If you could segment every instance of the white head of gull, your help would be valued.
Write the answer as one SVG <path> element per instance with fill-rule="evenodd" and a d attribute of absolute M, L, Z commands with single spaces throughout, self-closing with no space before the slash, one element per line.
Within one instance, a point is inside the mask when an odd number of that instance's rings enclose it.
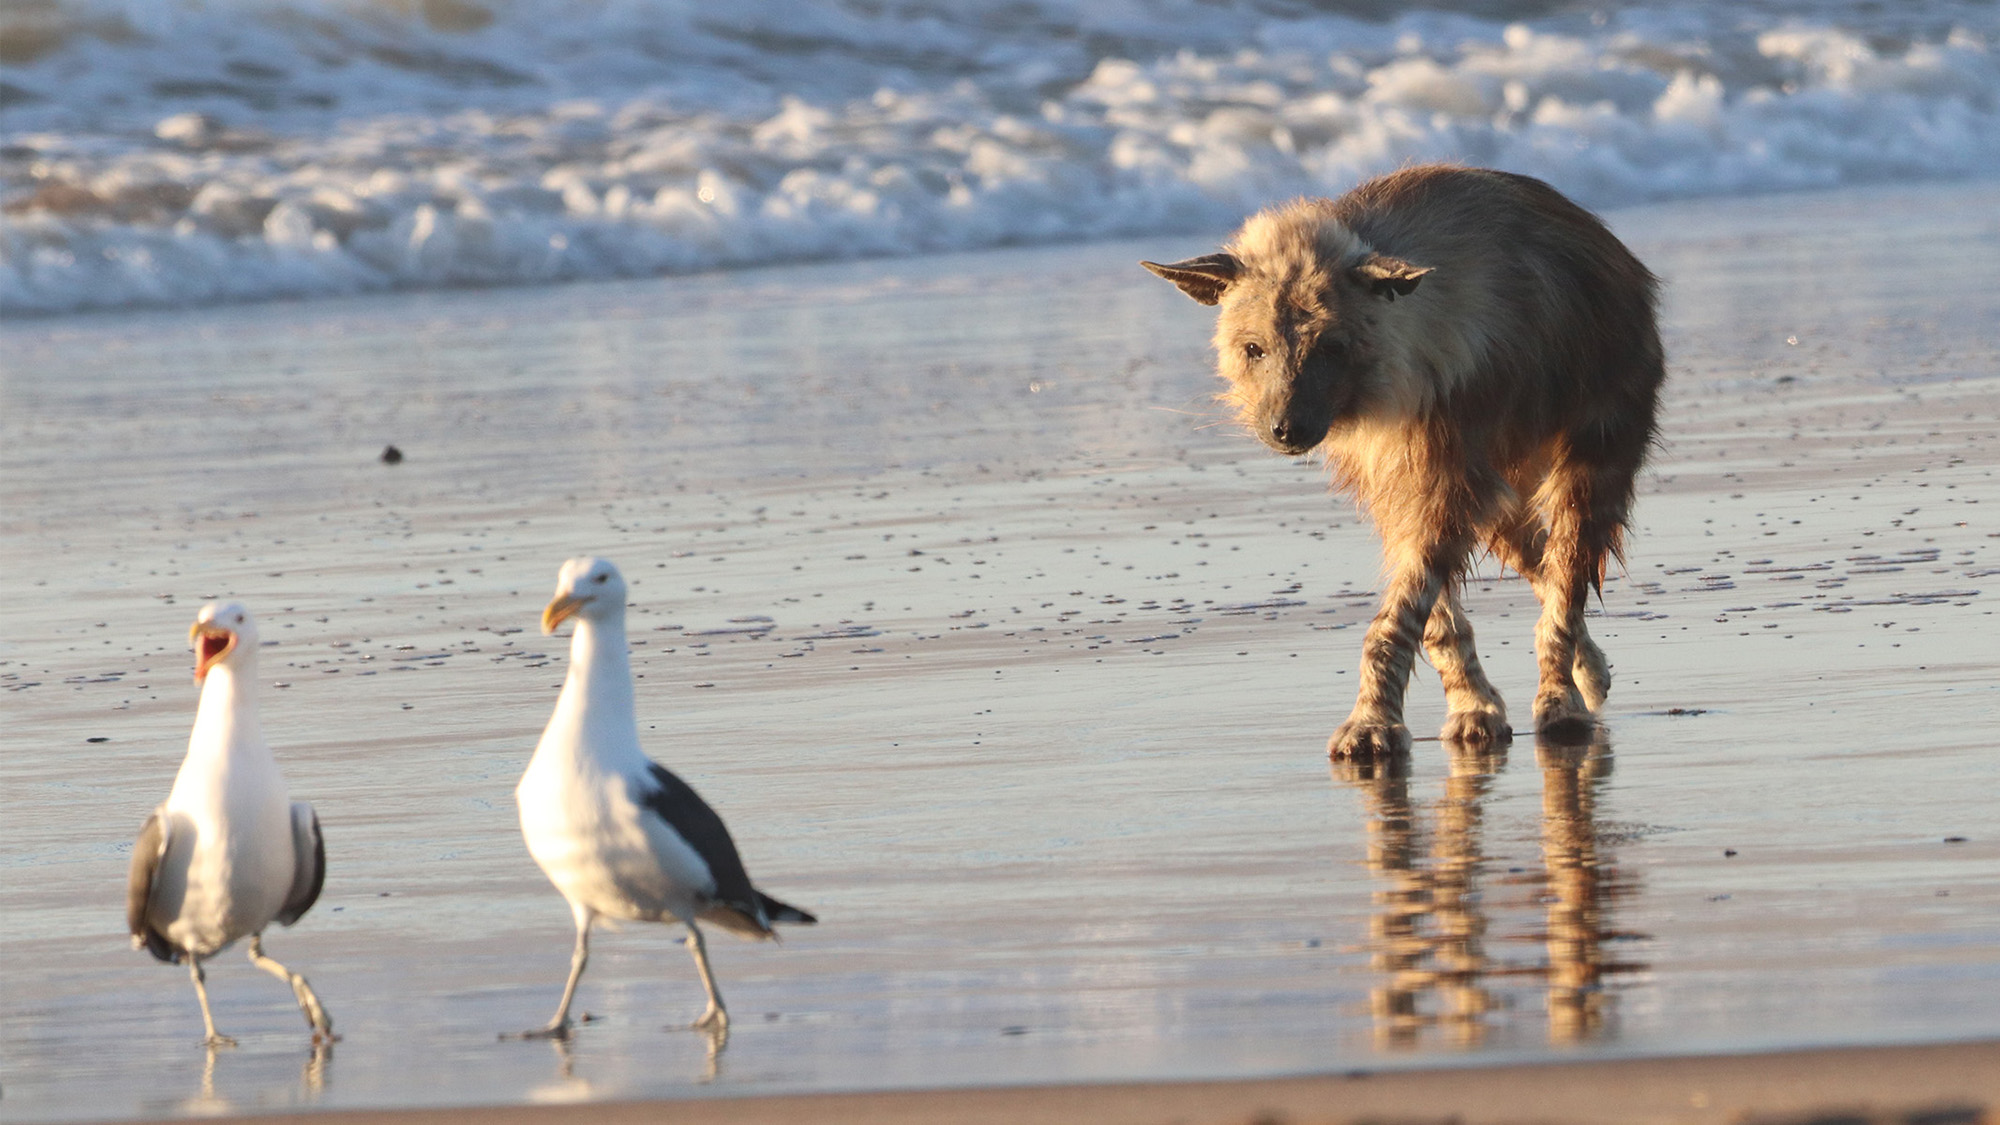
<path fill-rule="evenodd" d="M 201 962 L 247 936 L 249 961 L 289 984 L 318 1044 L 334 1039 L 330 1018 L 305 979 L 262 953 L 261 933 L 273 921 L 290 927 L 316 902 L 325 876 L 323 846 L 316 814 L 308 803 L 291 801 L 274 757 L 261 732 L 254 693 L 259 642 L 254 619 L 240 602 L 205 604 L 189 632 L 196 651 L 195 680 L 203 685 L 185 759 L 167 799 L 144 823 L 134 849 L 128 886 L 127 917 L 134 944 L 166 962 L 186 961 L 200 1003 L 209 1046 L 233 1046 L 235 1042 L 215 1030 Z"/>
<path fill-rule="evenodd" d="M 595 920 L 680 922 L 707 995 L 707 1009 L 692 1026 L 724 1036 L 729 1020 L 708 962 L 698 918 L 752 939 L 774 938 L 773 923 L 813 924 L 815 916 L 771 898 L 753 887 L 728 831 L 717 814 L 681 778 L 649 759 L 640 746 L 625 624 L 627 587 L 618 569 L 608 560 L 580 556 L 564 563 L 541 622 L 547 634 L 569 619 L 575 622 L 567 675 L 550 720 L 515 792 L 527 850 L 571 905 L 577 934 L 569 976 L 558 1009 L 549 1024 L 524 1036 L 562 1038 L 570 1032 L 569 1010 L 587 961 L 590 931 Z"/>

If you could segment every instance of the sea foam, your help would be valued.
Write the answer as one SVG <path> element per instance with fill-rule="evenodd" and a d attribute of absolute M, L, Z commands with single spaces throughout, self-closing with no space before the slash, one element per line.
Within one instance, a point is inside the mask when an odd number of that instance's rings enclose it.
<path fill-rule="evenodd" d="M 281 0 L 229 3 L 66 0 L 5 15 L 10 67 L 0 87 L 0 310 L 8 314 L 638 275 L 831 257 L 898 254 L 1225 227 L 1253 208 L 1293 195 L 1337 193 L 1363 178 L 1420 159 L 1456 160 L 1537 174 L 1592 205 L 1901 179 L 2000 174 L 2000 68 L 1991 6 L 1908 5 L 1894 23 L 1700 2 L 1502 21 L 1439 10 L 1376 21 L 1273 4 L 1143 0 L 1103 6 L 949 0 L 910 6 L 734 0 L 731 4 Z"/>

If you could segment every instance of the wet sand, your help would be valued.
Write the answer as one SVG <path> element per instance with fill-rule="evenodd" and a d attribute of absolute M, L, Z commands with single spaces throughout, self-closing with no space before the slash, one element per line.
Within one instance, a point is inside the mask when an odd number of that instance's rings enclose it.
<path fill-rule="evenodd" d="M 8 1121 L 1223 1079 L 1966 1041 L 2000 1036 L 2000 826 L 1994 822 L 2000 413 L 2000 186 L 1978 183 L 1627 209 L 1608 218 L 1669 283 L 1666 440 L 1645 480 L 1630 560 L 1592 624 L 1617 674 L 1598 745 L 1457 756 L 1421 741 L 1406 770 L 1328 769 L 1323 740 L 1346 711 L 1377 575 L 1375 538 L 1313 466 L 1263 454 L 1208 404 L 1207 313 L 1132 264 L 1204 248 L 1170 240 L 588 286 L 13 322 L 0 327 L 0 586 L 7 721 L 0 735 L 0 1082 Z M 599 939 L 578 1003 L 596 1017 L 566 1050 L 494 1037 L 547 1019 L 568 963 L 568 913 L 521 848 L 510 795 L 560 682 L 567 642 L 535 631 L 558 562 L 585 550 L 610 555 L 635 579 L 633 631 L 643 733 L 729 820 L 758 882 L 825 920 L 778 946 L 710 945 L 737 1026 L 720 1056 L 670 1025 L 699 1011 L 699 984 L 670 930 L 641 926 Z M 262 615 L 265 725 L 294 789 L 325 821 L 331 873 L 318 907 L 267 946 L 313 979 L 345 1038 L 331 1057 L 311 1057 L 290 998 L 231 951 L 209 973 L 219 1023 L 243 1045 L 208 1061 L 185 975 L 128 950 L 118 917 L 130 839 L 177 769 L 194 703 L 184 631 L 203 598 L 228 594 Z M 1487 562 L 1466 596 L 1488 669 L 1517 712 L 1532 698 L 1532 595 Z M 1434 675 L 1417 673 L 1411 727 L 1434 733 L 1444 710 Z"/>
<path fill-rule="evenodd" d="M 477 1111 L 487 1125 L 535 1125 L 556 1120 L 605 1125 L 657 1121 L 664 1111 L 691 1125 L 726 1125 L 803 1120 L 828 1125 L 894 1125 L 948 1121 L 965 1125 L 1039 1125 L 1087 1121 L 1097 1125 L 1322 1125 L 1394 1122 L 1410 1125 L 1461 1125 L 1523 1121 L 1601 1125 L 1626 1122 L 1751 1125 L 1983 1125 L 2000 1095 L 2000 1043 L 1888 1048 L 1848 1048 L 1732 1055 L 1523 1064 L 1500 1067 L 1441 1067 L 1251 1080 L 988 1088 L 600 1103 L 589 1105 L 495 1107 Z M 317 1117 L 326 1125 L 458 1125 L 469 1112 L 467 1110 L 329 1111 Z M 280 1123 L 285 1117 L 241 1118 Z"/>

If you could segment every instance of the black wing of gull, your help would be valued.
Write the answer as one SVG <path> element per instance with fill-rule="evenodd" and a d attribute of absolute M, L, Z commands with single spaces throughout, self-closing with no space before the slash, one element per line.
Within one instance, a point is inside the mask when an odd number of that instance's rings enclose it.
<path fill-rule="evenodd" d="M 182 952 L 170 945 L 164 935 L 152 926 L 148 916 L 155 879 L 170 840 L 171 822 L 157 808 L 143 824 L 134 847 L 128 878 L 127 911 L 128 928 L 132 936 L 134 948 L 142 948 L 164 963 L 177 963 L 182 960 Z"/>
<path fill-rule="evenodd" d="M 640 804 L 659 817 L 700 856 L 709 869 L 715 887 L 699 917 L 747 937 L 775 937 L 772 922 L 814 924 L 815 916 L 766 896 L 752 885 L 725 823 L 687 783 L 658 763 L 648 763 L 652 788 L 640 794 Z"/>
<path fill-rule="evenodd" d="M 295 867 L 292 884 L 275 920 L 285 926 L 290 927 L 314 905 L 322 889 L 325 873 L 324 845 L 316 813 L 308 802 L 293 801 L 290 807 L 294 847 Z"/>

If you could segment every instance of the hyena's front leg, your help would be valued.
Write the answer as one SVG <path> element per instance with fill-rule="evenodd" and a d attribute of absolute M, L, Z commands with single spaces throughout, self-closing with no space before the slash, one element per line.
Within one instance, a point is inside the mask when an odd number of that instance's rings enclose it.
<path fill-rule="evenodd" d="M 1448 584 L 1433 606 L 1422 640 L 1427 655 L 1440 676 L 1448 701 L 1448 715 L 1440 736 L 1445 743 L 1475 748 L 1500 744 L 1512 739 L 1503 701 L 1483 672 L 1474 643 L 1473 633 L 1457 596 L 1455 584 Z"/>
<path fill-rule="evenodd" d="M 1400 566 L 1365 637 L 1359 689 L 1355 709 L 1329 740 L 1329 753 L 1335 757 L 1364 757 L 1404 753 L 1410 748 L 1411 736 L 1403 721 L 1404 698 L 1415 654 L 1433 610 L 1458 561 L 1462 561 L 1466 552 L 1432 551 L 1422 562 Z"/>

